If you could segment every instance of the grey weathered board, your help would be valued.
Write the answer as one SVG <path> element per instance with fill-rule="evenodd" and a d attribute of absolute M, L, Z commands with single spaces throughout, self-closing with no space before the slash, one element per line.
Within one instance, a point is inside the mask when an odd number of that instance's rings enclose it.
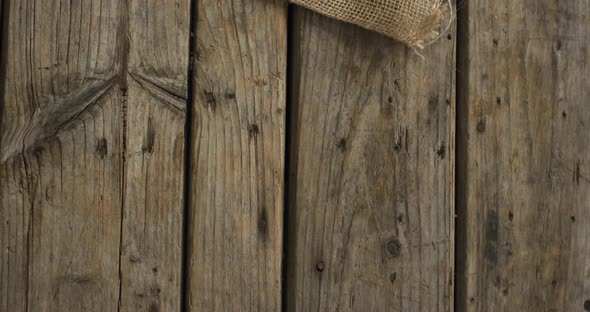
<path fill-rule="evenodd" d="M 474 0 L 466 2 L 459 17 L 462 22 L 461 49 L 459 54 L 460 100 L 459 120 L 461 125 L 458 147 L 458 188 L 459 238 L 457 311 L 590 311 L 590 83 L 590 2 L 586 0 L 559 1 L 547 0 Z"/>
<path fill-rule="evenodd" d="M 5 311 L 70 311 L 92 310 L 103 311 L 147 309 L 154 310 L 178 310 L 180 306 L 183 156 L 189 27 L 188 1 L 133 1 L 130 7 L 123 1 L 8 1 L 2 50 L 5 67 L 3 79 L 0 164 L 1 239 L 0 310 Z"/>
<path fill-rule="evenodd" d="M 453 302 L 454 140 L 455 91 L 454 76 L 454 39 L 452 35 L 428 48 L 423 60 L 409 48 L 383 36 L 299 8 L 295 10 L 291 42 L 293 56 L 290 65 L 290 143 L 287 210 L 288 214 L 287 267 L 287 311 L 451 311 Z"/>
<path fill-rule="evenodd" d="M 287 28 L 287 3 L 283 0 L 199 0 L 196 6 L 196 51 L 191 142 L 189 241 L 187 308 L 191 311 L 278 311 L 281 306 L 281 266 L 283 223 L 283 190 L 286 88 Z"/>

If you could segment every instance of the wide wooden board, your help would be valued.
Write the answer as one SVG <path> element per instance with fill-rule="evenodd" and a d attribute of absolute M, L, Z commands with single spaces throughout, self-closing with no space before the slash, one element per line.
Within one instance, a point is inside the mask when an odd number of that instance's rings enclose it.
<path fill-rule="evenodd" d="M 295 8 L 291 47 L 293 55 L 290 65 L 290 134 L 287 215 L 287 281 L 286 306 L 288 311 L 451 311 L 453 299 L 454 109 L 454 42 L 452 34 L 427 49 L 424 59 L 400 43 L 360 28 L 330 19 L 300 8 Z"/>
<path fill-rule="evenodd" d="M 130 3 L 119 1 L 7 1 L 3 33 L 2 119 L 0 126 L 0 217 L 2 221 L 0 283 L 0 311 L 70 311 L 92 310 L 103 311 L 148 309 L 175 310 L 180 308 L 182 213 L 183 152 L 189 33 L 188 2 L 134 1 Z"/>
<path fill-rule="evenodd" d="M 121 206 L 120 160 L 122 123 L 120 79 L 116 76 L 122 65 L 118 61 L 119 6 L 117 1 L 105 2 L 101 7 L 89 3 L 58 1 L 10 1 L 5 4 L 7 20 L 3 38 L 5 70 L 2 86 L 2 107 L 0 163 L 0 216 L 2 223 L 1 250 L 0 311 L 82 310 L 89 308 L 100 310 L 116 310 L 119 290 L 119 249 Z"/>

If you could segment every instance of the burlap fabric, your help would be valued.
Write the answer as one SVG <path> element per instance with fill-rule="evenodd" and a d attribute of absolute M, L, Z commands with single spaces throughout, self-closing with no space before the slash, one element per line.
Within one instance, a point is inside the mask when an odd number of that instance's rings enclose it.
<path fill-rule="evenodd" d="M 325 15 L 369 29 L 376 31 L 396 39 L 416 48 L 422 48 L 437 39 L 442 31 L 446 30 L 452 19 L 452 11 L 449 0 L 291 0 L 291 2 L 298 4 Z"/>

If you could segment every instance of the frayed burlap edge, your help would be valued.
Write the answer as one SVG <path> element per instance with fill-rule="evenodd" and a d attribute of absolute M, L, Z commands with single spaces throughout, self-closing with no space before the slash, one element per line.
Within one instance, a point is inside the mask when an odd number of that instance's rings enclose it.
<path fill-rule="evenodd" d="M 340 17 L 335 14 L 330 14 L 312 5 L 307 5 L 303 0 L 289 0 L 289 1 L 317 12 L 345 22 L 351 23 L 373 31 L 381 33 L 404 43 L 415 50 L 417 54 L 421 55 L 419 51 L 423 50 L 427 46 L 437 41 L 451 26 L 454 19 L 453 13 L 453 9 L 451 0 L 435 0 L 429 13 L 423 16 L 421 20 L 415 25 L 411 27 L 407 27 L 409 31 L 402 35 L 396 36 L 371 27 L 369 23 L 357 22 Z M 447 23 L 444 23 L 445 17 L 448 15 Z"/>
<path fill-rule="evenodd" d="M 444 33 L 448 31 L 452 24 L 453 20 L 453 13 L 452 2 L 448 0 L 445 2 L 441 0 L 437 2 L 433 8 L 432 14 L 427 16 L 422 20 L 413 40 L 408 41 L 407 44 L 415 49 L 417 48 L 421 50 L 438 40 Z M 443 19 L 446 14 L 449 10 L 449 15 L 447 23 L 443 26 Z"/>

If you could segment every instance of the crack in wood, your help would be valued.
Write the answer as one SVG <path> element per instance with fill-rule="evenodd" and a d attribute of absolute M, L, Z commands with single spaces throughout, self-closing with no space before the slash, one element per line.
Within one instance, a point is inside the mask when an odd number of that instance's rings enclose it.
<path fill-rule="evenodd" d="M 36 111 L 28 124 L 24 125 L 20 132 L 20 135 L 14 138 L 3 147 L 0 157 L 0 163 L 4 163 L 20 152 L 25 152 L 30 150 L 45 140 L 56 135 L 60 130 L 66 129 L 74 123 L 82 114 L 91 110 L 108 92 L 116 84 L 117 78 L 116 76 L 106 80 L 96 80 L 74 91 L 60 101 L 51 105 L 45 105 L 45 109 Z"/>
<path fill-rule="evenodd" d="M 187 97 L 185 88 L 183 88 L 181 84 L 175 85 L 173 80 L 166 79 L 162 80 L 159 78 L 148 76 L 141 74 L 129 72 L 129 77 L 145 90 L 160 101 L 166 107 L 177 113 L 185 115 Z"/>

